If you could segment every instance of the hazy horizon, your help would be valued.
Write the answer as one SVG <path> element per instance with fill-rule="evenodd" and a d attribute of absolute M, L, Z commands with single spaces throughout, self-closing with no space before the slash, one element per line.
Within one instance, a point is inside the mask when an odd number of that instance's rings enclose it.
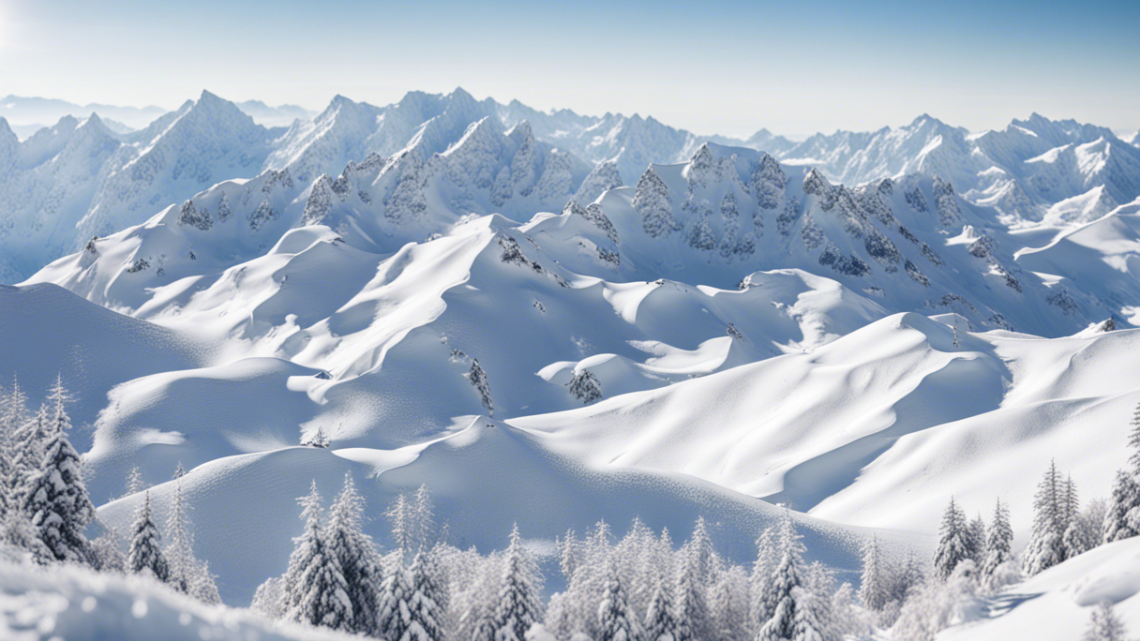
<path fill-rule="evenodd" d="M 253 99 L 320 111 L 336 93 L 381 106 L 394 102 L 411 89 L 444 94 L 461 85 L 478 98 L 516 99 L 537 109 L 566 108 L 585 114 L 638 113 L 696 133 L 747 136 L 761 128 L 793 137 L 842 129 L 864 131 L 905 124 L 923 112 L 973 131 L 1000 128 L 1035 111 L 1054 119 L 1071 118 L 1129 132 L 1140 128 L 1140 41 L 1131 32 L 1140 17 L 1140 3 L 1088 2 L 1076 11 L 1060 3 L 963 3 L 939 10 L 886 0 L 863 5 L 856 15 L 837 2 L 825 2 L 805 11 L 784 5 L 726 2 L 694 12 L 679 3 L 631 3 L 609 10 L 560 2 L 539 13 L 509 0 L 474 6 L 447 0 L 408 6 L 377 6 L 355 0 L 342 0 L 317 12 L 299 3 L 252 2 L 235 5 L 207 0 L 191 8 L 107 2 L 0 0 L 0 94 L 56 98 L 75 102 L 174 108 L 204 88 L 235 102 Z"/>

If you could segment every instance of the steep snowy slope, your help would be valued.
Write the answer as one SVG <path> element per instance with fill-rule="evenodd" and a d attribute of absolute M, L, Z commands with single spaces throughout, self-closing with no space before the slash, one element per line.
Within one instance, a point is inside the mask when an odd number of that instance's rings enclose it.
<path fill-rule="evenodd" d="M 939 641 L 1005 641 L 1009 639 L 1031 638 L 1043 641 L 1068 641 L 1083 637 L 1095 606 L 1105 602 L 1112 604 L 1116 615 L 1124 626 L 1128 638 L 1134 638 L 1140 627 L 1140 540 L 1134 538 L 1102 546 L 1065 562 L 1008 589 L 994 600 L 987 615 L 980 620 L 947 629 L 938 636 Z"/>
<path fill-rule="evenodd" d="M 149 374 L 198 366 L 209 361 L 216 352 L 216 346 L 190 339 L 173 331 L 121 315 L 91 304 L 56 286 L 47 284 L 28 287 L 0 286 L 0 367 L 0 386 L 10 390 L 14 377 L 37 404 L 60 375 L 74 397 L 70 409 L 75 425 L 93 424 L 100 410 L 106 406 L 108 391 L 119 383 Z M 75 436 L 81 446 L 89 441 L 89 432 L 82 430 Z"/>
<path fill-rule="evenodd" d="M 599 465 L 684 472 L 751 495 L 790 502 L 794 507 L 837 522 L 930 531 L 949 497 L 953 494 L 970 512 L 990 510 L 997 495 L 1014 506 L 1030 506 L 1038 475 L 1053 459 L 1093 496 L 1107 494 L 1113 473 L 1125 463 L 1124 444 L 1132 411 L 1140 397 L 1140 384 L 1131 373 L 1140 365 L 1138 330 L 1083 333 L 1069 338 L 1045 339 L 999 331 L 981 334 L 954 333 L 955 317 L 928 318 L 905 313 L 878 321 L 808 354 L 790 354 L 653 391 L 627 395 L 569 412 L 509 420 L 510 424 L 545 435 L 551 449 Z M 1013 512 L 1013 525 L 1020 535 L 1028 531 L 1032 514 L 1024 507 Z M 1008 463 L 1015 451 L 1018 464 Z"/>

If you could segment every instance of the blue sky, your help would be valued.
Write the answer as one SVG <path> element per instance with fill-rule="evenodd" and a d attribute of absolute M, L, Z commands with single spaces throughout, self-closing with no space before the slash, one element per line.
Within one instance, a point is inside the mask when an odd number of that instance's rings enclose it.
<path fill-rule="evenodd" d="M 0 0 L 0 94 L 54 97 L 75 101 L 174 107 L 206 88 L 231 100 L 260 99 L 272 104 L 292 103 L 319 110 L 337 93 L 376 104 L 390 103 L 412 89 L 444 93 L 460 85 L 479 98 L 517 99 L 540 109 L 568 107 L 583 113 L 636 112 L 701 133 L 746 135 L 761 127 L 789 134 L 902 125 L 925 111 L 950 123 L 976 129 L 994 128 L 1035 111 L 1054 118 L 1077 118 L 1129 132 L 1140 127 L 1140 2 L 973 1 L 936 3 L 871 0 L 863 2 L 628 2 L 617 5 L 561 1 L 535 3 L 493 0 L 481 3 L 437 0 L 395 3 L 358 0 L 323 2 L 207 0 L 179 3 L 112 0 Z"/>

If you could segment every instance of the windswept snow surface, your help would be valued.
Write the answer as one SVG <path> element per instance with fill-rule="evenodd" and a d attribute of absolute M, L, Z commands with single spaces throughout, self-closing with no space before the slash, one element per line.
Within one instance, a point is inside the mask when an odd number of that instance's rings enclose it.
<path fill-rule="evenodd" d="M 1005 641 L 1011 639 L 1038 639 L 1042 641 L 1067 641 L 1083 638 L 1095 606 L 1105 602 L 1114 606 L 1114 612 L 1124 627 L 1127 638 L 1134 638 L 1140 627 L 1140 539 L 1133 538 L 1100 547 L 1049 569 L 1021 583 L 1009 587 L 990 602 L 988 614 L 979 620 L 961 624 L 943 631 L 937 638 L 941 641 Z"/>
<path fill-rule="evenodd" d="M 50 641 L 62 639 L 69 641 L 200 641 L 207 638 L 225 641 L 346 641 L 357 637 L 321 629 L 274 621 L 251 611 L 204 604 L 147 578 L 104 574 L 73 566 L 40 568 L 14 564 L 0 561 L 0 637 L 8 641 Z"/>

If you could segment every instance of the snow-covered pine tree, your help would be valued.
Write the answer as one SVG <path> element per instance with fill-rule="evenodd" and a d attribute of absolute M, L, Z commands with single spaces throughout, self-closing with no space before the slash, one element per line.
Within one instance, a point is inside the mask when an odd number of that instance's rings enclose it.
<path fill-rule="evenodd" d="M 169 566 L 161 548 L 159 532 L 152 518 L 150 491 L 146 490 L 143 502 L 136 511 L 135 518 L 132 526 L 131 539 L 127 562 L 127 567 L 131 573 L 149 575 L 163 582 L 168 582 L 170 573 Z"/>
<path fill-rule="evenodd" d="M 1013 534 L 1009 519 L 1008 508 L 1002 504 L 999 498 L 996 504 L 993 519 L 989 529 L 986 544 L 986 554 L 981 569 L 983 580 L 990 582 L 1001 565 L 1012 561 L 1012 546 Z"/>
<path fill-rule="evenodd" d="M 397 558 L 386 574 L 381 591 L 381 597 L 377 620 L 379 638 L 389 641 L 409 641 L 412 622 L 410 618 L 410 602 L 413 595 L 412 578 L 401 558 Z"/>
<path fill-rule="evenodd" d="M 1088 627 L 1081 641 L 1126 641 L 1126 634 L 1123 624 L 1116 615 L 1110 602 L 1105 601 L 1093 608 Z"/>
<path fill-rule="evenodd" d="M 473 358 L 469 371 L 465 376 L 473 387 L 475 387 L 479 394 L 481 403 L 488 412 L 488 416 L 493 417 L 494 413 L 493 400 L 489 384 L 489 380 L 485 371 L 479 363 L 478 360 Z"/>
<path fill-rule="evenodd" d="M 785 512 L 780 524 L 779 541 L 781 558 L 773 574 L 773 578 L 768 598 L 774 605 L 769 607 L 774 614 L 762 627 L 757 637 L 757 641 L 789 641 L 796 639 L 797 601 L 798 592 L 802 585 L 803 564 L 802 555 L 804 548 L 798 535 L 789 509 L 785 507 Z"/>
<path fill-rule="evenodd" d="M 801 586 L 792 590 L 792 597 L 795 602 L 795 612 L 794 631 L 791 641 L 838 641 L 839 636 L 831 616 L 829 599 L 824 596 L 815 594 Z"/>
<path fill-rule="evenodd" d="M 599 633 L 595 641 L 640 641 L 640 628 L 630 605 L 626 589 L 622 583 L 616 560 L 611 559 L 606 569 L 604 593 L 597 615 Z"/>
<path fill-rule="evenodd" d="M 659 576 L 655 582 L 654 590 L 646 614 L 644 630 L 645 634 L 645 641 L 673 641 L 676 637 L 676 621 L 673 615 L 674 610 L 671 595 L 671 588 Z"/>
<path fill-rule="evenodd" d="M 389 522 L 393 545 L 394 549 L 401 552 L 406 560 L 411 558 L 415 545 L 416 527 L 413 506 L 405 493 L 401 492 L 396 498 L 386 512 L 386 516 Z"/>
<path fill-rule="evenodd" d="M 581 542 L 577 540 L 576 535 L 573 529 L 569 529 L 566 534 L 562 539 L 556 541 L 556 546 L 559 551 L 559 563 L 561 571 L 568 584 L 572 579 L 574 574 L 580 562 L 581 550 Z"/>
<path fill-rule="evenodd" d="M 99 526 L 103 528 L 103 533 L 91 541 L 93 564 L 96 569 L 102 572 L 121 574 L 127 572 L 127 558 L 121 550 L 120 538 L 116 530 L 110 526 L 99 521 Z"/>
<path fill-rule="evenodd" d="M 773 574 L 780 558 L 777 529 L 773 527 L 767 527 L 757 540 L 757 557 L 754 563 L 750 579 L 750 622 L 754 631 L 758 631 L 772 617 L 775 600 L 769 596 Z"/>
<path fill-rule="evenodd" d="M 1036 574 L 1065 560 L 1063 536 L 1066 525 L 1065 484 L 1056 468 L 1055 462 L 1051 462 L 1050 466 L 1041 482 L 1035 495 L 1033 528 L 1030 541 L 1024 553 L 1023 570 L 1030 575 Z"/>
<path fill-rule="evenodd" d="M 678 553 L 680 557 L 677 565 L 674 598 L 674 617 L 676 624 L 674 641 L 700 641 L 707 638 L 710 634 L 706 589 L 706 585 L 702 578 L 702 553 L 691 539 Z"/>
<path fill-rule="evenodd" d="M 416 554 L 411 569 L 412 589 L 408 604 L 408 631 L 401 641 L 442 641 L 444 637 L 444 629 L 443 622 L 445 614 L 443 604 L 446 600 L 445 593 L 446 587 L 441 584 L 436 567 L 430 558 L 433 553 L 429 550 L 422 550 Z"/>
<path fill-rule="evenodd" d="M 986 526 L 980 514 L 969 523 L 969 534 L 968 539 L 970 547 L 970 558 L 980 567 L 985 558 L 986 548 Z"/>
<path fill-rule="evenodd" d="M 495 641 L 525 641 L 527 631 L 536 623 L 541 622 L 543 614 L 541 596 L 543 580 L 537 564 L 531 555 L 524 547 L 516 524 L 512 530 L 498 600 L 492 620 L 493 637 Z"/>
<path fill-rule="evenodd" d="M 193 597 L 204 603 L 213 605 L 223 603 L 216 582 L 216 577 L 210 571 L 208 562 L 204 561 L 196 561 L 196 566 L 192 576 L 188 594 Z"/>
<path fill-rule="evenodd" d="M 169 568 L 169 582 L 177 591 L 188 593 L 199 565 L 193 554 L 193 532 L 186 513 L 181 477 L 176 475 L 174 501 L 169 511 L 166 526 L 166 538 L 168 542 L 165 554 Z"/>
<path fill-rule="evenodd" d="M 412 526 L 413 544 L 416 550 L 427 550 L 435 544 L 435 532 L 434 507 L 430 490 L 426 484 L 422 484 L 416 491 L 413 511 Z"/>
<path fill-rule="evenodd" d="M 347 587 L 347 592 L 353 611 L 352 631 L 368 635 L 375 635 L 378 628 L 376 618 L 380 602 L 380 589 L 383 582 L 381 558 L 372 539 L 363 531 L 364 513 L 364 499 L 357 490 L 350 474 L 346 473 L 343 489 L 330 509 L 326 533 L 329 553 L 338 559 Z"/>
<path fill-rule="evenodd" d="M 567 385 L 569 392 L 572 396 L 587 405 L 603 398 L 603 395 L 600 383 L 595 375 L 587 369 L 583 369 L 579 372 L 574 372 L 569 383 Z"/>
<path fill-rule="evenodd" d="M 1065 526 L 1062 535 L 1062 544 L 1065 559 L 1073 558 L 1093 548 L 1095 544 L 1083 519 L 1080 510 L 1078 490 L 1070 475 L 1064 480 L 1063 509 L 1063 522 Z"/>
<path fill-rule="evenodd" d="M 1114 481 L 1103 524 L 1103 538 L 1106 544 L 1140 535 L 1140 519 L 1132 519 L 1131 515 L 1140 514 L 1140 478 L 1131 470 L 1123 469 L 1118 471 Z"/>
<path fill-rule="evenodd" d="M 321 497 L 314 481 L 307 496 L 297 499 L 303 508 L 301 517 L 305 520 L 305 529 L 302 535 L 294 539 L 295 547 L 290 559 L 289 567 L 284 578 L 285 616 L 288 620 L 347 631 L 352 629 L 353 611 L 347 592 L 347 585 L 338 561 L 328 548 L 321 520 L 322 516 Z"/>
<path fill-rule="evenodd" d="M 863 552 L 863 566 L 861 586 L 859 592 L 859 596 L 865 608 L 872 611 L 881 611 L 887 604 L 890 598 L 887 573 L 884 566 L 876 536 L 873 536 L 865 542 Z"/>
<path fill-rule="evenodd" d="M 958 565 L 971 557 L 969 537 L 969 528 L 964 513 L 956 504 L 952 496 L 942 519 L 939 542 L 934 560 L 935 575 L 944 580 L 950 576 Z"/>
<path fill-rule="evenodd" d="M 667 235 L 681 228 L 675 220 L 672 215 L 672 204 L 669 197 L 668 188 L 653 168 L 649 167 L 639 178 L 631 204 L 639 212 L 643 228 L 646 234 L 653 238 Z"/>
<path fill-rule="evenodd" d="M 1135 410 L 1131 423 L 1132 429 L 1128 437 L 1128 444 L 1133 450 L 1129 460 L 1129 467 L 1118 472 L 1114 482 L 1111 496 L 1109 500 L 1103 526 L 1103 541 L 1109 543 L 1140 535 L 1140 403 Z"/>
<path fill-rule="evenodd" d="M 707 524 L 703 516 L 699 516 L 696 522 L 692 536 L 689 543 L 696 565 L 697 576 L 703 585 L 707 586 L 715 580 L 714 573 L 719 564 L 719 560 L 707 528 Z"/>
<path fill-rule="evenodd" d="M 68 439 L 67 433 L 71 426 L 65 407 L 68 397 L 60 376 L 49 392 L 49 402 L 53 410 L 53 419 L 48 431 L 43 462 L 38 470 L 28 478 L 21 494 L 24 513 L 28 516 L 39 537 L 51 551 L 56 560 L 91 564 L 90 545 L 83 533 L 95 517 L 95 509 L 90 500 L 82 478 L 82 465 L 78 454 Z"/>
<path fill-rule="evenodd" d="M 33 417 L 26 408 L 26 398 L 17 386 L 9 399 L 11 406 L 5 419 L 0 419 L 0 429 L 11 429 L 11 455 L 10 470 L 12 474 L 8 481 L 12 505 L 22 505 L 27 489 L 26 483 L 42 466 L 46 453 L 46 449 L 52 423 L 51 406 L 45 402 Z"/>
<path fill-rule="evenodd" d="M 137 465 L 132 467 L 128 475 L 126 486 L 126 495 L 131 495 L 142 491 L 148 488 L 142 477 L 141 472 Z"/>
<path fill-rule="evenodd" d="M 708 599 L 711 625 L 714 631 L 715 638 L 725 641 L 749 641 L 753 636 L 749 619 L 749 577 L 744 568 L 738 565 L 732 565 L 718 572 L 716 582 L 710 587 Z"/>

